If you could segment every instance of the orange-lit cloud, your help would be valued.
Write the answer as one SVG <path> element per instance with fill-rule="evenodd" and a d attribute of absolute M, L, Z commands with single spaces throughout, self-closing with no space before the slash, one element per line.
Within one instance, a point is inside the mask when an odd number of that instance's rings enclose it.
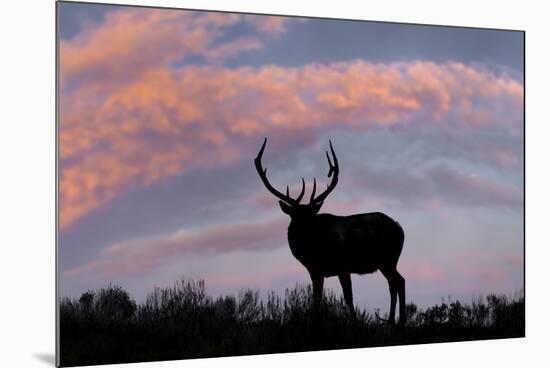
<path fill-rule="evenodd" d="M 243 15 L 244 20 L 249 23 L 255 26 L 260 32 L 272 35 L 274 36 L 282 33 L 286 32 L 288 23 L 290 18 L 282 16 L 263 16 L 259 17 L 256 15 Z M 295 21 L 304 22 L 306 19 L 292 19 Z"/>
<path fill-rule="evenodd" d="M 223 35 L 223 29 L 244 21 L 252 25 L 260 35 L 276 35 L 286 31 L 286 24 L 293 20 L 284 17 L 243 15 L 161 9 L 127 9 L 109 12 L 104 22 L 96 27 L 88 27 L 71 40 L 61 40 L 60 73 L 62 85 L 75 80 L 91 82 L 98 78 L 105 82 L 109 81 L 117 84 L 142 73 L 149 68 L 184 59 L 193 55 L 202 56 L 210 60 L 218 60 L 235 55 L 242 51 L 258 49 L 262 44 L 258 37 L 245 37 L 216 45 L 216 41 Z"/>
<path fill-rule="evenodd" d="M 99 27 L 89 28 L 72 39 L 62 41 L 60 49 L 60 73 L 62 85 L 74 79 L 89 81 L 99 77 L 103 81 L 120 79 L 124 80 L 129 76 L 136 76 L 152 65 L 169 62 L 182 57 L 187 53 L 199 52 L 205 49 L 209 41 L 209 35 L 204 27 L 191 28 L 186 24 L 193 20 L 192 13 L 156 10 L 128 9 L 123 11 L 115 11 L 107 14 L 105 22 Z"/>
<path fill-rule="evenodd" d="M 468 129 L 489 125 L 516 125 L 522 114 L 523 88 L 520 82 L 474 67 L 451 62 L 440 64 L 425 62 L 374 64 L 359 60 L 328 64 L 310 64 L 293 68 L 271 65 L 260 67 L 224 68 L 219 61 L 246 51 L 257 50 L 263 46 L 262 34 L 278 34 L 286 30 L 286 18 L 270 17 L 264 23 L 248 16 L 161 10 L 129 9 L 110 13 L 102 25 L 87 29 L 73 39 L 61 42 L 61 115 L 60 150 L 61 228 L 66 229 L 83 216 L 106 205 L 120 194 L 196 168 L 212 168 L 247 158 L 257 149 L 258 137 L 277 136 L 313 137 L 336 127 L 352 127 L 365 131 L 373 124 L 391 125 L 412 124 L 457 126 Z M 242 21 L 255 25 L 258 33 L 246 38 L 220 41 L 225 28 Z M 186 59 L 190 55 L 199 55 L 215 65 L 173 67 L 172 63 Z M 508 152 L 499 154 L 504 163 L 514 164 L 516 159 Z"/>
<path fill-rule="evenodd" d="M 187 67 L 176 72 L 163 68 L 147 70 L 137 79 L 105 96 L 93 96 L 89 108 L 82 106 L 83 110 L 76 111 L 66 105 L 61 117 L 62 201 L 62 226 L 69 224 L 83 214 L 107 202 L 120 191 L 139 185 L 150 184 L 163 177 L 179 174 L 188 166 L 218 165 L 239 159 L 246 150 L 241 141 L 246 137 L 289 133 L 308 134 L 341 125 L 353 125 L 365 129 L 372 123 L 387 124 L 430 123 L 418 120 L 417 113 L 436 123 L 446 117 L 469 124 L 470 108 L 451 111 L 447 101 L 464 99 L 460 91 L 478 91 L 471 99 L 479 99 L 489 94 L 484 112 L 491 116 L 486 124 L 498 124 L 501 120 L 491 112 L 491 99 L 506 100 L 517 104 L 516 89 L 499 91 L 497 96 L 483 88 L 494 82 L 495 76 L 487 75 L 479 83 L 467 89 L 432 89 L 432 79 L 425 84 L 420 80 L 410 81 L 409 68 L 416 72 L 420 69 L 433 70 L 434 74 L 445 72 L 450 74 L 463 69 L 451 64 L 374 65 L 358 61 L 345 65 L 310 65 L 297 69 L 275 67 L 228 69 L 217 67 Z M 99 194 L 91 193 L 95 188 Z"/>

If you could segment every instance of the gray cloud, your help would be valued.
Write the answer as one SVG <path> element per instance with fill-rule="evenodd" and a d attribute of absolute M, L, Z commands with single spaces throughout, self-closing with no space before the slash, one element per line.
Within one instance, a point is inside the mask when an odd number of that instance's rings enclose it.
<path fill-rule="evenodd" d="M 184 229 L 164 235 L 147 238 L 135 239 L 113 244 L 101 250 L 97 259 L 80 266 L 72 268 L 64 272 L 64 276 L 74 276 L 99 272 L 104 275 L 114 277 L 129 275 L 142 275 L 150 273 L 176 257 L 187 254 L 217 255 L 238 250 L 255 251 L 272 249 L 285 243 L 285 225 L 289 222 L 282 218 L 260 222 L 221 224 L 210 226 L 203 229 L 195 230 Z"/>
<path fill-rule="evenodd" d="M 443 205 L 465 207 L 503 207 L 513 209 L 520 209 L 522 205 L 522 191 L 516 186 L 505 182 L 501 182 L 476 174 L 472 174 L 453 169 L 446 165 L 440 164 L 424 171 L 414 171 L 410 169 L 401 167 L 391 168 L 383 168 L 372 166 L 365 166 L 355 172 L 352 179 L 348 181 L 348 185 L 354 188 L 354 195 L 359 195 L 358 191 L 359 187 L 365 192 L 371 193 L 384 198 L 403 207 L 414 206 L 424 207 L 434 200 Z"/>

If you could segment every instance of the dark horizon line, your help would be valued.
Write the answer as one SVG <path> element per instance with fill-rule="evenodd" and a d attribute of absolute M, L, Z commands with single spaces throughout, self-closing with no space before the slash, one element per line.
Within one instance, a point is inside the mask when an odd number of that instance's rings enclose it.
<path fill-rule="evenodd" d="M 278 296 L 284 296 L 272 289 L 266 289 L 247 287 L 246 286 L 240 287 L 237 293 L 220 293 L 214 294 L 210 293 L 207 284 L 204 279 L 181 278 L 173 282 L 171 286 L 153 286 L 153 290 L 145 293 L 144 299 L 155 290 L 159 289 L 160 290 L 173 289 L 177 283 L 184 285 L 188 283 L 193 283 L 197 285 L 202 282 L 207 296 L 214 297 L 238 296 L 241 292 L 248 291 L 263 293 L 274 293 Z M 490 295 L 501 295 L 512 298 L 519 294 L 519 296 L 525 298 L 525 287 L 514 288 L 514 291 L 504 292 L 469 293 L 473 299 L 480 298 L 484 298 Z M 57 300 L 70 299 L 77 299 L 83 294 L 90 291 L 95 292 L 104 289 L 114 288 L 118 287 L 127 292 L 129 292 L 122 285 L 110 282 L 106 285 L 92 289 L 88 289 L 80 293 L 78 297 L 64 296 L 59 295 Z M 309 282 L 303 283 L 296 282 L 293 287 L 284 287 L 285 292 L 300 289 L 306 289 L 312 285 Z M 452 300 L 460 300 L 456 297 L 449 293 L 445 297 L 441 296 L 441 301 Z M 325 294 L 333 294 L 338 297 L 341 294 L 331 287 L 324 288 L 329 292 Z M 412 300 L 410 303 L 416 304 Z M 263 300 L 262 295 L 259 299 Z M 134 297 L 128 293 L 131 298 Z M 134 301 L 139 302 L 135 298 Z"/>

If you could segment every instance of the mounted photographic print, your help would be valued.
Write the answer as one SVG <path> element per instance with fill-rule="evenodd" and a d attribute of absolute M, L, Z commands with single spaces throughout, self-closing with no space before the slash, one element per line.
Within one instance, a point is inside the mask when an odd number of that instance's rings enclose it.
<path fill-rule="evenodd" d="M 57 272 L 57 365 L 73 366 L 186 359 L 524 337 L 524 32 L 520 31 L 115 5 L 57 2 L 58 213 Z"/>

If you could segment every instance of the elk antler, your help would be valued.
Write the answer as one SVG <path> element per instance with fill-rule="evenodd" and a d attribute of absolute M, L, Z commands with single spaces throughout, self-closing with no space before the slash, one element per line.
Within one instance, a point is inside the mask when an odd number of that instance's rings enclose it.
<path fill-rule="evenodd" d="M 262 168 L 261 161 L 262 156 L 267 142 L 267 138 L 265 138 L 261 148 L 257 156 L 254 160 L 255 167 L 263 183 L 268 190 L 274 195 L 278 198 L 290 205 L 295 205 L 299 204 L 305 192 L 305 181 L 302 177 L 302 188 L 300 193 L 298 197 L 294 200 L 289 194 L 289 189 L 287 185 L 286 192 L 286 196 L 274 188 L 269 182 L 266 175 L 267 169 Z"/>
<path fill-rule="evenodd" d="M 327 189 L 319 195 L 320 196 L 315 197 L 316 186 L 316 182 L 315 178 L 313 188 L 310 199 L 310 204 L 322 202 L 330 193 L 336 186 L 338 179 L 339 170 L 338 161 L 332 145 L 331 141 L 329 140 L 330 149 L 334 164 L 332 163 L 327 150 L 326 152 L 326 156 L 329 164 L 329 168 L 328 177 L 332 177 L 331 183 L 327 185 Z"/>

